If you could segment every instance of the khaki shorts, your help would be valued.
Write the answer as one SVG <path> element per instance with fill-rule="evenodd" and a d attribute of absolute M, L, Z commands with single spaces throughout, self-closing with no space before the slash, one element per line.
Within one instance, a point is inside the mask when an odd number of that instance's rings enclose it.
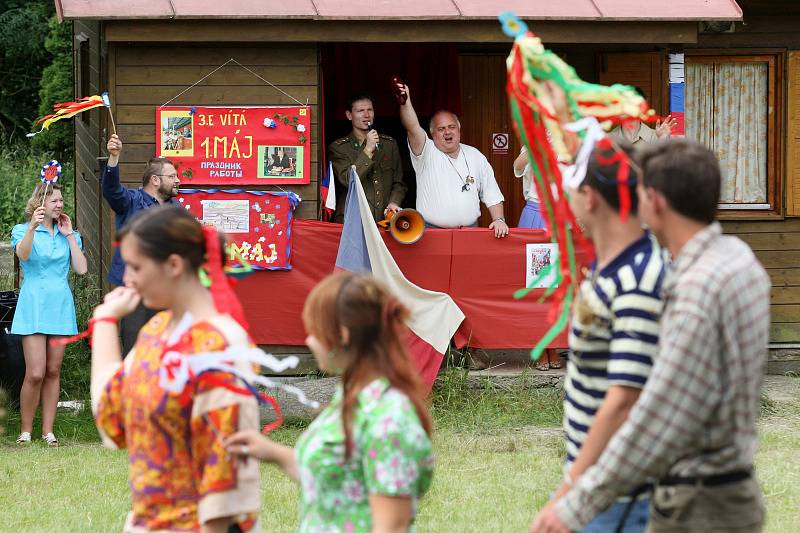
<path fill-rule="evenodd" d="M 652 497 L 647 533 L 720 533 L 725 532 L 738 533 L 761 532 L 764 521 L 764 508 L 761 489 L 754 477 L 738 482 L 710 487 L 695 485 L 657 486 Z"/>

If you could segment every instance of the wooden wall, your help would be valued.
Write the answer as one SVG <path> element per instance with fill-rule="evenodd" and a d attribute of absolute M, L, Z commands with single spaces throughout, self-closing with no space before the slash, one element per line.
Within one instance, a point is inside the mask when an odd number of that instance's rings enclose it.
<path fill-rule="evenodd" d="M 738 236 L 750 246 L 770 276 L 773 287 L 771 297 L 771 319 L 772 323 L 770 339 L 771 343 L 800 343 L 800 219 L 788 218 L 782 221 L 757 221 L 723 222 L 724 232 Z"/>
<path fill-rule="evenodd" d="M 310 184 L 301 186 L 282 186 L 284 190 L 295 191 L 303 200 L 297 212 L 299 218 L 316 218 L 318 211 L 318 163 L 319 159 L 318 132 L 318 65 L 316 43 L 288 45 L 273 43 L 262 43 L 247 46 L 181 43 L 161 44 L 108 43 L 109 80 L 108 84 L 118 131 L 124 145 L 120 166 L 122 182 L 129 187 L 141 187 L 142 171 L 147 160 L 155 155 L 155 117 L 156 109 L 229 59 L 233 58 L 296 99 L 311 106 L 311 161 Z M 239 66 L 231 65 L 221 69 L 171 102 L 171 105 L 251 105 L 255 106 L 296 105 L 293 100 Z M 106 208 L 106 243 L 111 241 L 113 229 L 113 214 Z M 201 183 L 186 181 L 181 186 L 200 187 Z M 278 187 L 247 186 L 255 190 L 270 190 Z"/>
<path fill-rule="evenodd" d="M 97 159 L 101 154 L 99 135 L 105 119 L 105 109 L 95 109 L 79 115 L 74 121 L 75 136 L 76 227 L 84 237 L 83 242 L 89 265 L 89 274 L 100 280 L 106 273 L 101 259 L 108 254 L 109 242 L 99 236 L 103 234 L 102 210 L 99 177 L 100 166 Z M 75 96 L 86 96 L 100 93 L 106 85 L 102 82 L 104 70 L 101 36 L 101 24 L 95 21 L 83 21 L 79 20 L 74 22 L 74 65 L 76 65 Z"/>
<path fill-rule="evenodd" d="M 75 21 L 75 37 L 76 93 L 98 94 L 107 89 L 110 95 L 118 133 L 125 144 L 120 166 L 123 183 L 131 187 L 139 187 L 144 163 L 155 155 L 155 109 L 232 57 L 304 104 L 308 100 L 312 114 L 311 139 L 311 169 L 309 185 L 283 187 L 298 193 L 303 200 L 296 214 L 301 218 L 316 218 L 318 210 L 318 174 L 319 148 L 316 142 L 318 129 L 318 61 L 316 43 L 288 45 L 265 43 L 247 46 L 188 44 L 165 44 L 101 43 L 101 23 L 90 21 Z M 105 145 L 110 131 L 107 113 L 103 109 L 91 111 L 76 119 L 76 222 L 83 235 L 91 273 L 104 280 L 113 254 L 114 216 L 101 196 L 99 177 L 106 156 Z M 174 105 L 282 105 L 295 102 L 237 65 L 222 69 L 174 101 Z M 84 65 L 87 55 L 81 53 L 81 40 L 88 42 L 88 64 Z M 82 82 L 82 73 L 88 73 L 88 86 Z M 252 187 L 265 190 L 271 187 Z"/>

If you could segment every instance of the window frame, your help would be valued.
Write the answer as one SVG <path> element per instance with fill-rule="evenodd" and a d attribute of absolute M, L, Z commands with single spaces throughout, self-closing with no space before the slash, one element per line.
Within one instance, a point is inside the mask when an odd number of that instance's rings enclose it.
<path fill-rule="evenodd" d="M 745 204 L 741 207 L 719 207 L 718 218 L 722 220 L 766 220 L 784 218 L 784 164 L 783 160 L 784 140 L 784 73 L 785 51 L 774 49 L 729 49 L 687 50 L 683 51 L 686 63 L 703 64 L 744 62 L 763 62 L 768 64 L 767 141 L 767 202 L 769 207 L 760 207 L 756 204 Z M 729 206 L 736 204 L 719 204 Z"/>

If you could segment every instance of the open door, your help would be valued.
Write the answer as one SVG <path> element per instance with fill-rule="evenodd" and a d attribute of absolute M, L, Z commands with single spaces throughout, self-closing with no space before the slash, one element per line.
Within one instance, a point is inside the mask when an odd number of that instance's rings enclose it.
<path fill-rule="evenodd" d="M 523 195 L 521 179 L 515 178 L 513 172 L 513 162 L 520 150 L 520 144 L 513 127 L 508 108 L 508 101 L 506 93 L 506 54 L 490 54 L 483 53 L 472 55 L 460 55 L 459 60 L 461 80 L 461 97 L 462 113 L 460 119 L 462 127 L 461 138 L 462 142 L 473 146 L 486 156 L 493 169 L 498 185 L 504 196 L 504 214 L 509 227 L 516 227 L 525 202 Z M 491 216 L 482 204 L 480 226 L 487 227 L 491 222 Z M 503 147 L 503 139 L 507 139 L 507 145 Z"/>

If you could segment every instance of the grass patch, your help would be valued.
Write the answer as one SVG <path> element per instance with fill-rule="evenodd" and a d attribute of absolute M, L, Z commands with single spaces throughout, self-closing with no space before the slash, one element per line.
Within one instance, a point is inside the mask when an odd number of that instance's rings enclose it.
<path fill-rule="evenodd" d="M 465 377 L 451 369 L 441 376 L 431 402 L 436 431 L 434 441 L 437 463 L 432 490 L 422 501 L 417 522 L 418 531 L 448 532 L 485 531 L 526 531 L 537 509 L 545 503 L 561 476 L 564 449 L 560 429 L 561 390 L 536 389 L 525 386 L 473 388 Z M 3 494 L 5 505 L 0 506 L 0 524 L 9 531 L 119 531 L 130 506 L 127 479 L 127 458 L 124 452 L 104 449 L 97 442 L 97 434 L 88 410 L 75 414 L 60 412 L 55 425 L 64 446 L 51 450 L 38 441 L 24 449 L 12 444 L 18 429 L 18 417 L 11 412 L 6 436 L 0 438 L 0 486 L 15 488 Z M 767 509 L 767 532 L 793 532 L 800 521 L 800 464 L 795 459 L 800 451 L 800 400 L 780 400 L 759 420 L 760 449 L 756 458 L 758 476 L 764 490 Z M 296 531 L 299 489 L 271 465 L 262 465 L 262 531 L 287 532 Z M 272 437 L 279 442 L 292 446 L 309 422 L 304 419 L 289 419 Z"/>
<path fill-rule="evenodd" d="M 467 370 L 452 366 L 441 373 L 433 390 L 431 412 L 438 430 L 491 432 L 500 428 L 516 428 L 530 426 L 560 426 L 562 418 L 562 405 L 563 389 L 554 387 L 534 387 L 528 374 L 523 374 L 516 385 L 504 387 L 489 379 L 479 382 L 470 379 Z"/>

